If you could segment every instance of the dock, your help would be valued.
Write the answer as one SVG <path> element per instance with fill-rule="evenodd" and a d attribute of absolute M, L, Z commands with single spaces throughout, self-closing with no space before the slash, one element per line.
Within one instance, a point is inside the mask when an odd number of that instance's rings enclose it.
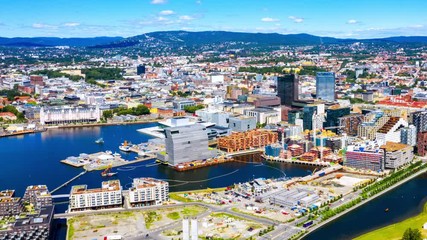
<path fill-rule="evenodd" d="M 216 158 L 211 160 L 201 161 L 195 161 L 186 163 L 182 163 L 177 165 L 173 167 L 175 170 L 179 172 L 192 170 L 205 167 L 211 166 L 227 162 L 231 162 L 235 160 L 234 159 L 230 157 L 224 158 L 219 157 L 221 158 Z"/>
<path fill-rule="evenodd" d="M 331 163 L 327 162 L 312 162 L 296 160 L 282 158 L 276 157 L 267 156 L 263 154 L 262 153 L 261 157 L 268 161 L 282 162 L 286 163 L 295 164 L 305 165 L 323 167 L 329 167 Z"/>
<path fill-rule="evenodd" d="M 139 156 L 134 160 L 126 160 L 122 158 L 120 154 L 117 153 L 113 154 L 110 152 L 97 152 L 99 153 L 87 154 L 82 154 L 78 157 L 70 157 L 64 160 L 62 160 L 59 162 L 78 168 L 82 168 L 86 171 L 90 171 L 103 170 L 107 168 L 118 167 L 122 166 L 136 163 L 149 160 L 156 158 L 156 154 L 152 153 L 144 153 L 143 155 Z"/>
<path fill-rule="evenodd" d="M 56 188 L 50 192 L 51 194 L 66 186 L 67 185 L 81 176 L 87 173 L 87 171 L 84 171 L 80 173 L 64 183 Z"/>

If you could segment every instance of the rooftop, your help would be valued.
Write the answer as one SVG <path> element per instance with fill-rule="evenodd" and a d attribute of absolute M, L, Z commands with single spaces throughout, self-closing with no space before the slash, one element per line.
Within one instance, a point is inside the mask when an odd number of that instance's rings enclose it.
<path fill-rule="evenodd" d="M 392 142 L 387 141 L 386 144 L 381 146 L 380 148 L 385 150 L 386 151 L 398 151 L 406 148 L 410 146 L 405 144 Z"/>

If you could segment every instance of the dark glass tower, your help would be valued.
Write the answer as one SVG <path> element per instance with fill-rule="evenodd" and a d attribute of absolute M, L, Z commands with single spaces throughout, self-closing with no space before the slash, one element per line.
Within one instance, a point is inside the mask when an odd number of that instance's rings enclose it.
<path fill-rule="evenodd" d="M 332 72 L 318 72 L 316 75 L 316 98 L 328 101 L 335 101 L 335 74 Z"/>
<path fill-rule="evenodd" d="M 281 101 L 281 105 L 291 106 L 293 101 L 298 100 L 298 76 L 294 74 L 286 74 L 277 78 L 277 96 L 280 97 Z"/>
<path fill-rule="evenodd" d="M 138 65 L 137 68 L 137 75 L 140 75 L 145 74 L 146 70 L 146 69 L 145 65 Z"/>

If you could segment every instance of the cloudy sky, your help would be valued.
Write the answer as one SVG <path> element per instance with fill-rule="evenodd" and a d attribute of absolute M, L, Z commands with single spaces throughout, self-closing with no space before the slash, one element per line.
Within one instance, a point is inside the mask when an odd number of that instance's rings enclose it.
<path fill-rule="evenodd" d="M 427 36 L 427 0 L 292 0 L 174 0 L 0 0 L 0 37 L 23 37 L 46 36 L 69 37 L 118 36 L 128 37 L 154 31 L 175 30 L 201 31 L 216 30 L 247 32 L 274 32 L 286 34 L 295 33 L 307 33 L 322 36 L 327 36 L 345 38 L 370 38 L 394 36 Z"/>

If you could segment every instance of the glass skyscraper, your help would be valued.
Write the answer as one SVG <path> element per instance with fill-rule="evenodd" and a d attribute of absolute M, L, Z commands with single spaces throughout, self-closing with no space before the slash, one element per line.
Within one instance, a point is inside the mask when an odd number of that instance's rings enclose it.
<path fill-rule="evenodd" d="M 293 74 L 286 74 L 277 78 L 277 96 L 280 97 L 281 101 L 281 105 L 291 106 L 293 101 L 297 100 L 298 98 L 298 76 Z"/>
<path fill-rule="evenodd" d="M 331 72 L 318 72 L 316 75 L 316 98 L 328 101 L 335 101 L 335 73 Z"/>

